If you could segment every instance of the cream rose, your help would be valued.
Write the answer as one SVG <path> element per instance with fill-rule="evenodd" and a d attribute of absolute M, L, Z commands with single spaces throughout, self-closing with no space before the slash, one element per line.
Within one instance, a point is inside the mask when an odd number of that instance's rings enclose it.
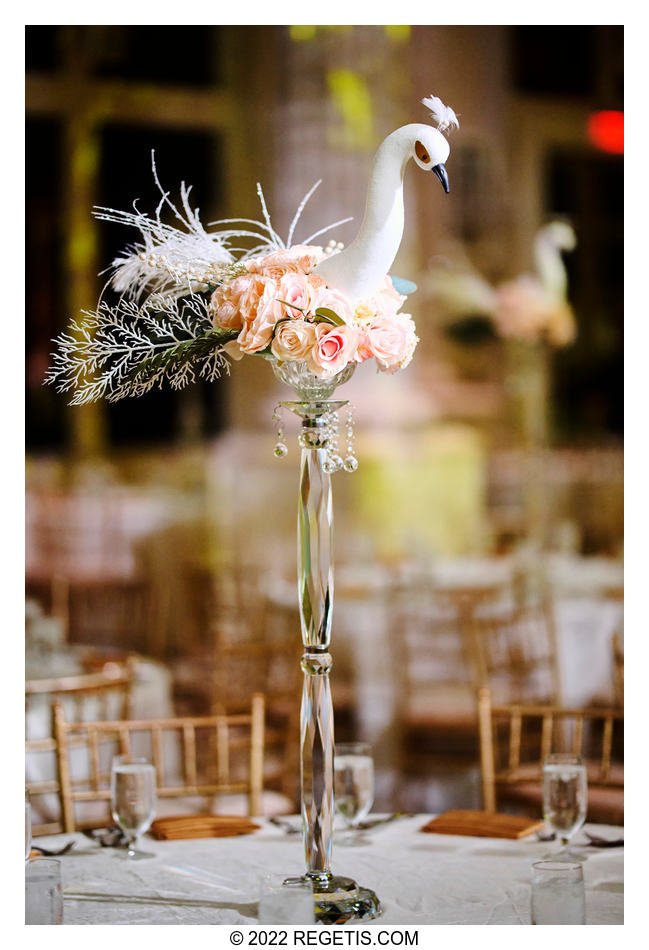
<path fill-rule="evenodd" d="M 306 360 L 317 340 L 316 325 L 300 319 L 295 320 L 287 320 L 279 324 L 271 345 L 271 351 L 278 360 Z"/>
<path fill-rule="evenodd" d="M 358 341 L 358 331 L 354 328 L 346 325 L 334 327 L 322 323 L 317 325 L 316 332 L 316 341 L 310 353 L 307 361 L 309 367 L 314 374 L 322 378 L 330 377 L 341 371 L 349 362 L 354 360 Z"/>

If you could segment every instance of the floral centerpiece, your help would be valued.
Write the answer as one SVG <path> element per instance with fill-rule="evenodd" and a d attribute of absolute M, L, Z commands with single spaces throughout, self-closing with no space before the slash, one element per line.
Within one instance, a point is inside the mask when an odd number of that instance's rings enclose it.
<path fill-rule="evenodd" d="M 229 369 L 230 361 L 258 354 L 272 361 L 277 377 L 295 389 L 299 398 L 281 404 L 302 418 L 299 440 L 302 450 L 298 512 L 298 597 L 304 653 L 300 664 L 304 675 L 301 714 L 301 779 L 303 834 L 307 869 L 302 878 L 313 885 L 316 914 L 325 923 L 379 916 L 381 905 L 375 893 L 331 872 L 333 793 L 333 709 L 329 681 L 333 591 L 333 513 L 330 474 L 342 468 L 352 473 L 358 464 L 351 451 L 351 421 L 348 417 L 348 453 L 344 461 L 337 453 L 337 412 L 347 401 L 330 399 L 337 386 L 347 381 L 358 364 L 373 361 L 379 371 L 391 374 L 409 365 L 418 341 L 412 317 L 400 309 L 415 285 L 389 275 L 404 228 L 403 177 L 409 161 L 434 175 L 448 194 L 450 184 L 444 163 L 451 151 L 444 133 L 459 125 L 455 113 L 435 96 L 424 99 L 438 127 L 414 122 L 393 131 L 378 148 L 370 177 L 364 217 L 358 233 L 347 249 L 332 240 L 325 249 L 314 240 L 343 221 L 324 227 L 300 243 L 293 243 L 294 230 L 315 187 L 302 199 L 284 242 L 273 228 L 259 185 L 263 221 L 240 219 L 215 222 L 208 233 L 189 203 L 189 187 L 181 186 L 181 208 L 175 206 L 153 172 L 162 196 L 155 215 L 98 208 L 96 217 L 138 228 L 141 240 L 114 261 L 109 287 L 119 295 L 115 304 L 102 299 L 96 309 L 75 320 L 59 338 L 47 379 L 62 392 L 71 392 L 74 405 L 105 397 L 109 401 L 142 394 L 165 382 L 178 389 L 199 376 L 210 381 Z M 175 217 L 174 227 L 161 220 L 164 209 Z M 286 446 L 278 439 L 276 456 L 286 455 Z"/>

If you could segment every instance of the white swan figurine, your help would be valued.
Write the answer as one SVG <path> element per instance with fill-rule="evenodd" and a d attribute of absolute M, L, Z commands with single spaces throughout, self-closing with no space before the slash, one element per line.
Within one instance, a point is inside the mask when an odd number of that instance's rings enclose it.
<path fill-rule="evenodd" d="M 408 124 L 389 134 L 377 150 L 369 183 L 364 217 L 359 232 L 348 247 L 321 262 L 314 271 L 326 281 L 328 286 L 344 293 L 352 303 L 371 296 L 381 285 L 392 265 L 401 243 L 404 225 L 403 179 L 406 166 L 412 158 L 421 169 L 432 171 L 441 183 L 446 193 L 449 193 L 449 182 L 445 164 L 450 152 L 449 144 L 441 131 L 459 125 L 456 114 L 436 97 L 429 97 L 421 101 L 429 107 L 438 124 L 438 128 L 423 124 Z"/>

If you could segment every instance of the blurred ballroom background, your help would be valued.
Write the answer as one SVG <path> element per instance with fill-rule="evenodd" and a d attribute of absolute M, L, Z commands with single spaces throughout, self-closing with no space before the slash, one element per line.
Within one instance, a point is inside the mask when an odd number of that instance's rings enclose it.
<path fill-rule="evenodd" d="M 26 31 L 27 352 L 26 357 L 26 552 L 27 676 L 29 680 L 79 673 L 136 656 L 139 715 L 201 713 L 236 704 L 261 687 L 285 750 L 268 757 L 267 786 L 296 810 L 300 635 L 295 592 L 298 453 L 295 427 L 287 420 L 288 458 L 274 459 L 273 406 L 285 395 L 266 364 L 247 358 L 216 384 L 154 392 L 139 400 L 73 407 L 43 381 L 55 337 L 80 310 L 93 308 L 105 278 L 98 275 L 135 235 L 91 217 L 94 205 L 154 212 L 158 199 L 151 168 L 152 149 L 162 185 L 176 197 L 181 181 L 189 183 L 203 223 L 226 217 L 260 217 L 255 184 L 261 182 L 275 229 L 285 235 L 302 196 L 321 177 L 322 183 L 303 213 L 301 238 L 334 220 L 354 216 L 332 234 L 347 244 L 360 222 L 372 155 L 383 137 L 399 125 L 428 120 L 420 98 L 437 94 L 461 116 L 447 165 L 451 194 L 412 165 L 405 176 L 406 229 L 393 272 L 418 284 L 408 303 L 421 341 L 409 370 L 391 377 L 362 366 L 341 394 L 355 405 L 358 472 L 335 474 L 336 578 L 332 673 L 337 739 L 368 739 L 377 765 L 376 808 L 438 811 L 445 807 L 480 807 L 480 760 L 474 689 L 488 675 L 493 689 L 580 706 L 618 704 L 623 592 L 622 331 L 623 27 L 604 26 L 277 26 L 29 26 Z M 558 334 L 517 332 L 494 318 L 494 298 L 524 274 L 544 277 L 543 238 L 551 221 L 576 236 L 575 247 L 549 249 L 568 278 Z M 475 645 L 480 623 L 510 637 L 501 667 Z M 529 655 L 521 621 L 536 624 Z"/>

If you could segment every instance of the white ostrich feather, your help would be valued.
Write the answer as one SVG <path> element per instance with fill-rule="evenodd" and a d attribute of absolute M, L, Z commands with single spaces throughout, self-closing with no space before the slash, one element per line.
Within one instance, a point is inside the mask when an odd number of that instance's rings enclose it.
<path fill-rule="evenodd" d="M 459 128 L 459 123 L 458 118 L 453 109 L 445 105 L 439 97 L 432 95 L 421 100 L 424 105 L 430 110 L 433 118 L 437 123 L 438 129 L 443 132 L 448 130 L 452 127 Z"/>

